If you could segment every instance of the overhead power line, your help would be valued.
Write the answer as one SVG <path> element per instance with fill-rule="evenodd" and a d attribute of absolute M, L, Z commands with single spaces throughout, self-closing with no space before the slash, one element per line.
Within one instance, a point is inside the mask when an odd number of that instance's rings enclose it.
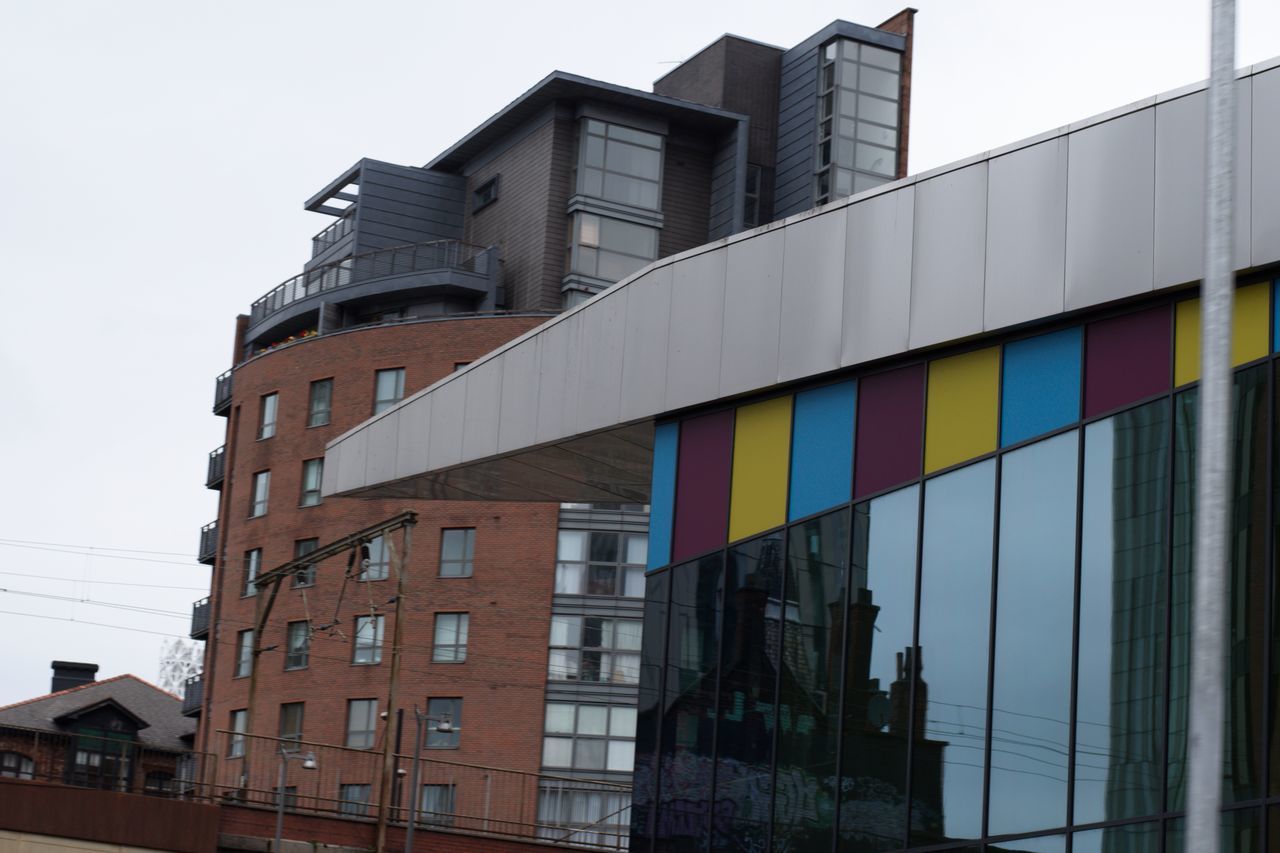
<path fill-rule="evenodd" d="M 8 547 L 57 553 L 71 554 L 78 556 L 90 556 L 98 558 L 125 560 L 132 562 L 141 562 L 189 567 L 198 562 L 193 555 L 186 562 L 129 556 L 125 554 L 118 554 L 104 553 L 100 550 L 91 548 L 83 550 L 70 550 L 66 548 L 23 543 L 0 540 L 0 547 Z"/>
<path fill-rule="evenodd" d="M 0 571 L 0 575 L 13 576 L 65 582 L 144 588 L 208 592 L 208 587 L 196 587 L 152 584 L 129 582 L 70 578 L 28 573 L 23 573 L 4 571 Z"/>
<path fill-rule="evenodd" d="M 182 557 L 189 556 L 184 552 L 174 552 L 94 545 L 81 545 L 0 537 L 0 543 L 12 543 L 28 545 L 36 545 L 99 551 L 112 551 L 158 555 L 177 556 Z"/>

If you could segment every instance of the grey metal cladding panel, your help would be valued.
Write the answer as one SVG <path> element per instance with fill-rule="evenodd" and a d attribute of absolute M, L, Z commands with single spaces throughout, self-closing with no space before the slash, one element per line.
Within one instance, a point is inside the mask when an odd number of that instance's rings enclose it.
<path fill-rule="evenodd" d="M 663 411 L 669 411 L 715 399 L 718 395 L 721 351 L 721 341 L 728 252 L 726 246 L 682 260 L 673 266 L 673 277 L 668 351 Z"/>
<path fill-rule="evenodd" d="M 504 367 L 499 418 L 498 452 L 503 454 L 529 445 L 529 436 L 535 433 L 540 385 L 540 365 L 541 335 L 527 339 L 504 354 Z"/>
<path fill-rule="evenodd" d="M 716 152 L 713 167 L 710 203 L 711 214 L 709 218 L 708 233 L 712 240 L 729 235 L 733 227 L 734 197 L 737 185 L 735 164 L 736 156 L 736 145 L 732 136 L 729 143 L 720 147 Z"/>
<path fill-rule="evenodd" d="M 459 377 L 431 390 L 433 401 L 430 414 L 430 426 L 428 432 L 428 464 L 431 470 L 455 465 L 462 461 L 462 443 L 464 431 L 464 410 L 466 391 L 465 377 Z"/>
<path fill-rule="evenodd" d="M 1063 312 L 1065 279 L 1065 235 L 1068 147 L 1066 138 L 1057 138 L 992 159 L 989 166 L 984 313 L 983 330 L 993 330 Z"/>
<path fill-rule="evenodd" d="M 504 366 L 507 358 L 505 354 L 471 368 L 465 373 L 466 389 L 463 446 L 463 459 L 475 459 L 493 455 L 498 452 L 499 418 Z"/>
<path fill-rule="evenodd" d="M 1252 76 L 1252 154 L 1253 184 L 1263 190 L 1254 193 L 1251 201 L 1252 219 L 1251 266 L 1258 266 L 1280 260 L 1280 67 Z"/>
<path fill-rule="evenodd" d="M 428 444 L 430 424 L 430 416 L 433 397 L 429 394 L 424 394 L 406 402 L 399 411 L 400 421 L 397 437 L 396 468 L 397 476 L 402 477 L 428 471 Z"/>
<path fill-rule="evenodd" d="M 577 359 L 579 366 L 579 384 L 574 432 L 583 433 L 617 424 L 621 401 L 622 373 L 630 287 L 610 289 L 583 313 L 590 315 L 589 322 L 583 322 Z"/>
<path fill-rule="evenodd" d="M 915 233 L 912 264 L 911 313 L 909 344 L 912 349 L 979 333 L 983 326 L 983 297 L 985 270 L 988 164 L 984 161 L 917 184 L 915 200 Z"/>
<path fill-rule="evenodd" d="M 669 332 L 671 317 L 673 266 L 669 264 L 651 270 L 627 285 L 628 297 L 624 343 L 619 419 L 623 422 L 651 416 L 664 410 Z"/>
<path fill-rule="evenodd" d="M 907 350 L 910 315 L 915 193 L 915 185 L 902 188 L 847 206 L 847 229 L 841 366 L 847 366 L 901 353 Z"/>
<path fill-rule="evenodd" d="M 719 393 L 721 397 L 772 386 L 778 382 L 779 332 L 785 229 L 777 229 L 727 245 L 728 252 L 721 348 Z"/>
<path fill-rule="evenodd" d="M 1147 292 L 1153 289 L 1155 109 L 1146 109 L 1071 133 L 1069 139 L 1068 195 L 1066 254 L 1066 310 L 1073 310 Z"/>
<path fill-rule="evenodd" d="M 398 434 L 400 415 L 398 410 L 371 422 L 366 430 L 369 442 L 366 462 L 365 483 L 384 482 L 401 476 L 401 472 L 397 471 Z"/>
<path fill-rule="evenodd" d="M 363 487 L 368 483 L 365 479 L 368 444 L 368 430 L 361 430 L 350 435 L 336 446 L 341 449 L 339 463 L 336 490 L 340 492 Z"/>
<path fill-rule="evenodd" d="M 840 208 L 787 226 L 784 230 L 785 242 L 782 287 L 778 379 L 786 381 L 834 370 L 840 366 L 844 290 L 845 242 L 847 231 L 847 208 Z"/>
<path fill-rule="evenodd" d="M 579 371 L 580 334 L 583 312 L 577 312 L 546 328 L 541 334 L 539 394 L 535 434 L 535 443 L 541 443 L 559 439 L 573 432 L 576 420 Z"/>

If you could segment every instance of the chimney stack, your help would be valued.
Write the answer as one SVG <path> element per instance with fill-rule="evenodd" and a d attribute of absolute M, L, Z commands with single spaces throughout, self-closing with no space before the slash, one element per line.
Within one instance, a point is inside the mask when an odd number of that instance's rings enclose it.
<path fill-rule="evenodd" d="M 51 665 L 53 671 L 51 692 L 57 692 L 81 685 L 95 682 L 98 664 L 62 661 L 53 661 Z"/>

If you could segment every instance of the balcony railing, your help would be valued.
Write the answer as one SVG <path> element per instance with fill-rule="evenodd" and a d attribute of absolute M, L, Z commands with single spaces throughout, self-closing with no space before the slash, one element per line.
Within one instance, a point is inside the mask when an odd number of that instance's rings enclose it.
<path fill-rule="evenodd" d="M 453 240 L 442 240 L 373 251 L 319 266 L 285 281 L 252 304 L 250 322 L 255 325 L 295 302 L 361 281 L 411 273 L 452 270 L 477 273 L 477 259 L 485 252 L 485 248 Z"/>
<path fill-rule="evenodd" d="M 194 603 L 192 607 L 190 634 L 191 639 L 202 639 L 208 636 L 210 624 L 210 599 L 207 597 Z"/>
<path fill-rule="evenodd" d="M 215 398 L 213 406 L 213 414 L 218 415 L 229 413 L 232 396 L 232 371 L 228 371 L 217 377 L 215 381 Z"/>
<path fill-rule="evenodd" d="M 209 454 L 206 483 L 207 487 L 213 489 L 220 488 L 225 476 L 225 444 Z"/>
<path fill-rule="evenodd" d="M 215 562 L 217 550 L 217 522 L 213 521 L 201 528 L 197 558 L 199 562 L 211 565 Z"/>
<path fill-rule="evenodd" d="M 197 675 L 187 678 L 184 684 L 184 690 L 181 713 L 187 716 L 194 716 L 200 714 L 203 701 L 203 675 Z"/>
<path fill-rule="evenodd" d="M 318 256 L 353 231 L 355 216 L 349 213 L 337 219 L 312 238 L 312 258 Z"/>

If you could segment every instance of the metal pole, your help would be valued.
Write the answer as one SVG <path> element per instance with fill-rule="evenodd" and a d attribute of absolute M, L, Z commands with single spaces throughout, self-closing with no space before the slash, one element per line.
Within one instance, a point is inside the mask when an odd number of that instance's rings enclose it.
<path fill-rule="evenodd" d="M 423 729 L 425 718 L 415 705 L 414 710 L 416 725 L 416 730 L 414 750 L 412 761 L 409 820 L 406 830 L 404 853 L 412 853 L 414 833 L 418 810 L 419 794 L 419 761 L 423 738 Z"/>
<path fill-rule="evenodd" d="M 282 836 L 284 812 L 286 774 L 288 757 L 282 744 L 280 748 L 280 762 L 277 794 L 278 798 L 275 837 L 272 853 L 279 853 L 282 845 Z"/>
<path fill-rule="evenodd" d="M 1226 532 L 1230 508 L 1232 418 L 1230 356 L 1233 292 L 1233 210 L 1235 139 L 1234 43 L 1235 35 L 1235 0 L 1212 0 L 1211 71 L 1207 100 L 1205 273 L 1202 290 L 1201 377 L 1198 445 L 1195 574 L 1188 755 L 1189 759 L 1187 850 L 1191 853 L 1216 853 L 1219 849 L 1219 812 L 1222 788 L 1227 564 Z"/>
<path fill-rule="evenodd" d="M 402 528 L 402 548 L 399 556 L 397 590 L 394 606 L 394 620 L 388 695 L 388 709 L 397 708 L 401 663 L 401 651 L 404 626 L 404 610 L 402 606 L 405 598 L 407 567 L 409 559 L 413 521 L 407 521 Z M 375 849 L 378 853 L 385 851 L 387 820 L 390 807 L 389 799 L 394 777 L 394 759 L 388 727 L 384 725 L 383 772 L 380 786 Z M 389 534 L 383 537 L 389 548 L 391 540 Z"/>

